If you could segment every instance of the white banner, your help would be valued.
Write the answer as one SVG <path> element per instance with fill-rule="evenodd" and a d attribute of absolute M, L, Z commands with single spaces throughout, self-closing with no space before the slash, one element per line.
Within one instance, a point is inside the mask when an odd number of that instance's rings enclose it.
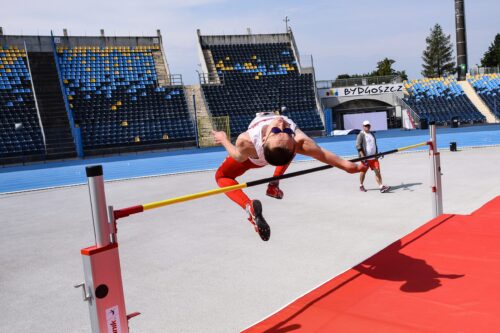
<path fill-rule="evenodd" d="M 335 88 L 331 88 L 328 92 L 327 90 L 326 96 L 344 97 L 368 95 L 378 95 L 388 93 L 394 93 L 403 91 L 403 83 L 399 84 L 389 84 L 379 85 L 359 86 L 349 87 Z"/>
<path fill-rule="evenodd" d="M 408 130 L 415 129 L 416 127 L 414 123 L 413 118 L 410 117 L 409 110 L 405 109 L 404 109 L 402 113 L 403 117 L 403 128 L 408 129 Z"/>
<path fill-rule="evenodd" d="M 346 114 L 343 116 L 344 124 L 344 129 L 358 129 L 362 130 L 363 128 L 362 122 L 366 120 L 370 121 L 371 125 L 371 130 L 373 131 L 388 130 L 387 121 L 387 113 L 384 111 L 382 112 L 357 113 L 351 114 Z"/>

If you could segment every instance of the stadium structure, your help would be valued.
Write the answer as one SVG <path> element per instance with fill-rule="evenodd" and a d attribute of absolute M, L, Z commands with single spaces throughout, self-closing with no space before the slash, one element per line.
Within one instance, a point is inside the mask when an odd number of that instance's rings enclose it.
<path fill-rule="evenodd" d="M 212 129 L 224 130 L 234 138 L 243 131 L 257 112 L 277 112 L 289 117 L 311 136 L 342 134 L 359 128 L 363 119 L 371 119 L 375 130 L 395 128 L 425 128 L 430 120 L 441 126 L 496 123 L 500 116 L 500 78 L 498 73 L 469 75 L 465 81 L 458 81 L 452 77 L 403 81 L 397 76 L 324 81 L 316 81 L 312 59 L 302 59 L 293 33 L 291 29 L 286 33 L 230 35 L 203 35 L 197 30 L 200 63 L 199 84 L 184 85 L 181 74 L 172 74 L 165 56 L 161 33 L 147 37 L 109 37 L 101 30 L 99 37 L 69 36 L 65 29 L 62 36 L 52 35 L 42 36 L 0 35 L 0 164 L 7 164 L 123 153 L 138 151 L 210 146 L 214 144 L 210 134 Z"/>

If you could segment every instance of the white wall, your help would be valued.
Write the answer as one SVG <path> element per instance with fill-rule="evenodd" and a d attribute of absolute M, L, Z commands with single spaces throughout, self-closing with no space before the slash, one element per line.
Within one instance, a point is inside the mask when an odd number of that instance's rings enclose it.
<path fill-rule="evenodd" d="M 383 112 L 358 113 L 350 114 L 346 114 L 343 116 L 344 124 L 344 129 L 362 129 L 363 125 L 362 126 L 363 121 L 368 120 L 371 124 L 371 130 L 373 131 L 388 130 L 387 119 L 387 112 L 383 111 Z"/>

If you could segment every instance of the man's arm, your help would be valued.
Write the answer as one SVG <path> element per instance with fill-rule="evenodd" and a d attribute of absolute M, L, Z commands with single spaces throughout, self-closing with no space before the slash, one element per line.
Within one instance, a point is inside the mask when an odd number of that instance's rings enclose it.
<path fill-rule="evenodd" d="M 212 134 L 217 144 L 221 144 L 226 150 L 231 157 L 238 162 L 243 162 L 249 158 L 250 152 L 250 148 L 251 142 L 246 133 L 243 133 L 239 135 L 236 141 L 236 145 L 233 145 L 227 137 L 226 133 L 223 131 L 212 131 Z"/>
<path fill-rule="evenodd" d="M 356 140 L 356 148 L 358 152 L 360 157 L 364 157 L 365 155 L 363 147 L 363 135 L 360 133 L 359 133 Z"/>
<path fill-rule="evenodd" d="M 322 162 L 341 169 L 349 173 L 355 173 L 365 171 L 366 167 L 360 164 L 359 165 L 339 157 L 333 153 L 317 145 L 316 142 L 301 131 L 297 129 L 295 138 L 297 144 L 296 148 L 296 152 L 304 155 L 312 157 Z"/>

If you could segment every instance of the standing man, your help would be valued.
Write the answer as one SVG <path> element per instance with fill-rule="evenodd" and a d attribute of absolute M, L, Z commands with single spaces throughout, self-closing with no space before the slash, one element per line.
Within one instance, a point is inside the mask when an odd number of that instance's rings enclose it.
<path fill-rule="evenodd" d="M 358 135 L 356 141 L 356 148 L 358 152 L 360 157 L 362 157 L 376 154 L 378 153 L 378 149 L 375 136 L 371 131 L 370 133 L 371 123 L 366 119 L 363 123 L 363 129 Z M 383 185 L 382 178 L 380 170 L 380 166 L 378 158 L 374 158 L 364 161 L 365 165 L 375 172 L 375 177 L 377 184 L 378 182 L 380 192 L 384 193 L 390 190 L 391 187 Z M 365 192 L 367 191 L 363 184 L 365 179 L 366 171 L 360 171 L 360 191 Z"/>
<path fill-rule="evenodd" d="M 263 113 L 256 116 L 249 126 L 247 131 L 240 134 L 237 139 L 235 145 L 232 144 L 224 131 L 212 132 L 216 143 L 224 145 L 228 155 L 216 172 L 215 178 L 220 188 L 238 184 L 235 179 L 250 169 L 263 167 L 268 164 L 276 166 L 274 176 L 278 176 L 283 174 L 293 159 L 296 153 L 312 157 L 322 162 L 339 168 L 349 173 L 354 173 L 368 170 L 366 166 L 345 160 L 317 145 L 312 139 L 299 129 L 295 123 L 287 117 L 268 113 Z M 229 198 L 247 212 L 248 218 L 263 241 L 270 240 L 270 228 L 262 214 L 262 203 L 258 200 L 251 200 L 241 189 L 225 193 Z M 283 199 L 283 193 L 279 186 L 279 181 L 269 183 L 266 195 L 279 199 Z"/>

